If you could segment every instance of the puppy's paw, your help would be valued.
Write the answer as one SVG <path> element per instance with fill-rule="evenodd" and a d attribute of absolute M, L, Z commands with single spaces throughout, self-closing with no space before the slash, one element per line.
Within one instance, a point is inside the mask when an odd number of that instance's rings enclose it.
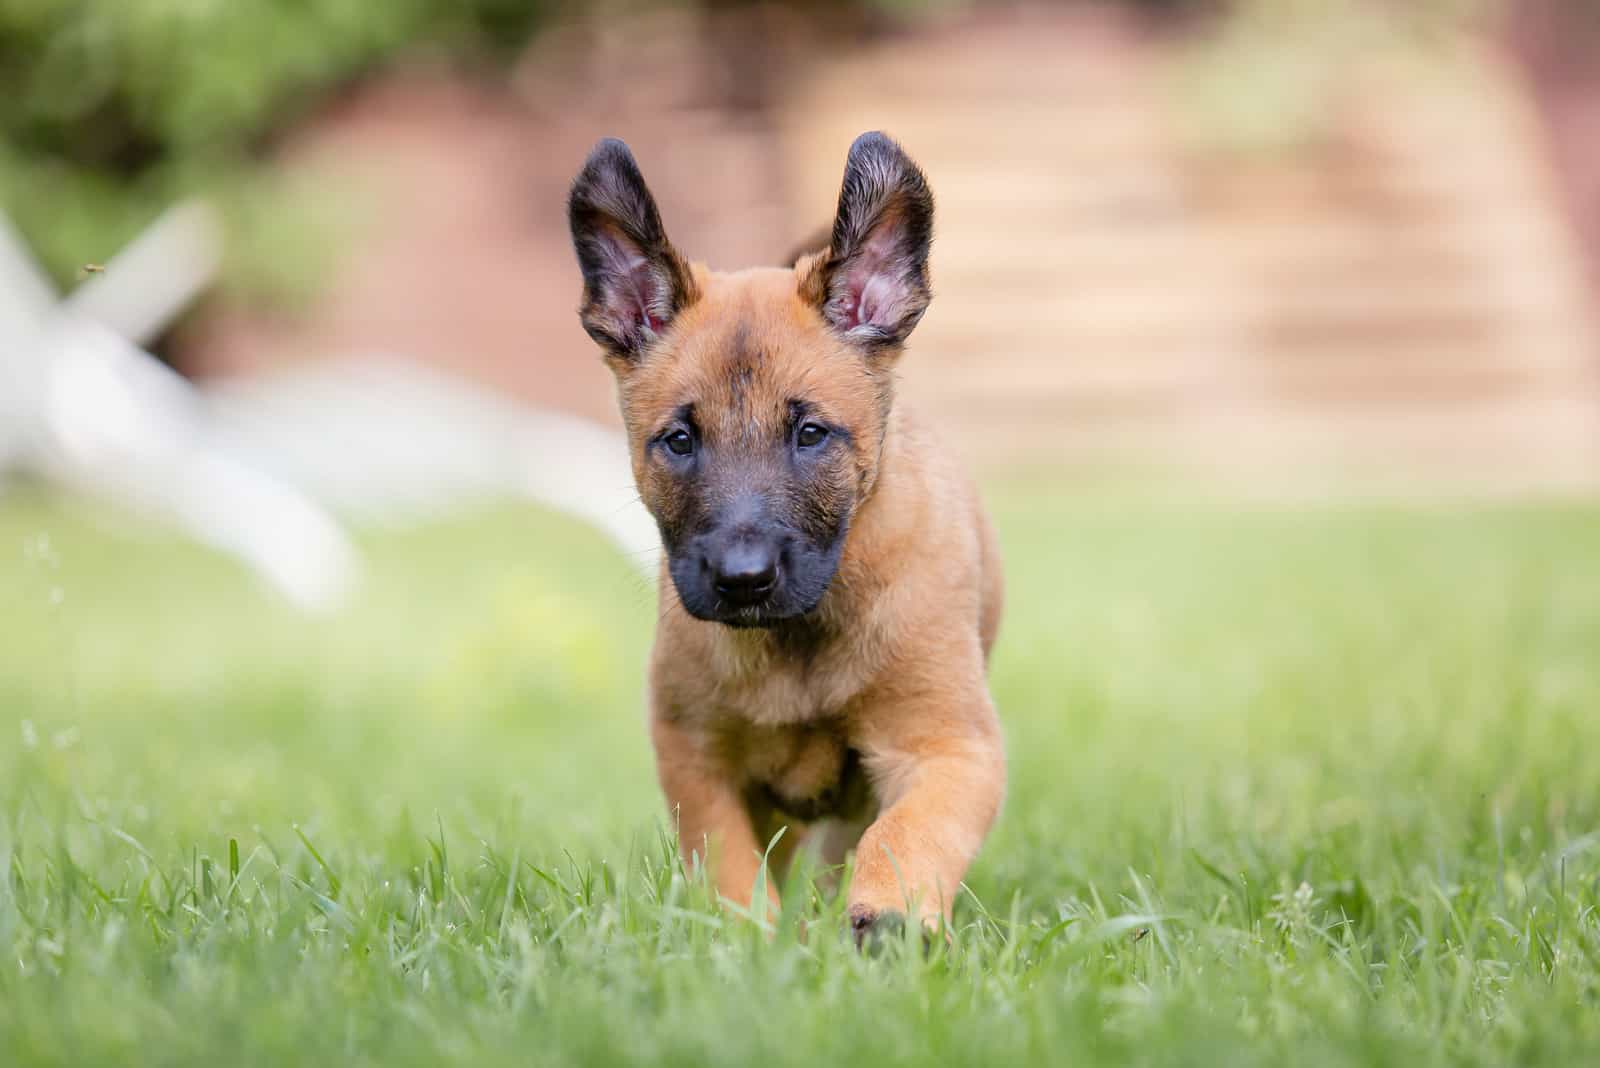
<path fill-rule="evenodd" d="M 897 910 L 877 909 L 860 903 L 849 906 L 847 914 L 851 936 L 857 948 L 869 952 L 878 952 L 886 941 L 901 938 L 906 922 L 905 914 Z"/>
<path fill-rule="evenodd" d="M 850 933 L 858 949 L 873 953 L 880 951 L 884 945 L 903 940 L 905 929 L 909 921 L 905 913 L 896 909 L 880 909 L 858 902 L 848 908 L 847 913 Z M 932 913 L 921 918 L 922 949 L 925 953 L 931 952 L 937 940 L 942 940 L 947 947 L 955 945 L 950 930 L 940 913 Z"/>

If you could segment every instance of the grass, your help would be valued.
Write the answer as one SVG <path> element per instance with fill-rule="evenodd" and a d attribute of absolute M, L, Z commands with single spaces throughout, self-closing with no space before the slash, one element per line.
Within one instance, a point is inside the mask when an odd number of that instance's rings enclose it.
<path fill-rule="evenodd" d="M 1161 1065 L 1584 1064 L 1600 1044 L 1600 508 L 1576 505 L 1268 510 L 1007 495 L 996 499 L 1013 592 L 992 678 L 1013 759 L 1008 808 L 970 878 L 953 948 L 859 956 L 837 934 L 839 905 L 791 886 L 788 916 L 770 943 L 681 874 L 666 834 L 642 723 L 642 665 L 654 616 L 651 593 L 583 529 L 517 509 L 368 540 L 371 573 L 358 603 L 333 620 L 299 619 L 225 562 L 128 523 L 26 496 L 0 500 L 0 1056 L 7 1064 L 182 1063 L 1100 1063 Z"/>

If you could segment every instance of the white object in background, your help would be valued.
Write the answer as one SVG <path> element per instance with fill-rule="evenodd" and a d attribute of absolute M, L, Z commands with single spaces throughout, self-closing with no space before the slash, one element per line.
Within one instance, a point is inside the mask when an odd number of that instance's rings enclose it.
<path fill-rule="evenodd" d="M 356 556 L 337 523 L 297 490 L 218 450 L 212 428 L 188 383 L 134 343 L 151 338 L 203 288 L 217 267 L 220 229 L 208 209 L 192 202 L 172 209 L 61 306 L 12 228 L 0 224 L 0 466 L 17 465 L 61 485 L 174 521 L 197 538 L 244 559 L 298 605 L 315 611 L 339 604 L 356 573 Z"/>
<path fill-rule="evenodd" d="M 62 301 L 62 308 L 70 314 L 102 324 L 136 346 L 145 346 L 157 339 L 164 328 L 206 287 L 220 264 L 221 236 L 217 219 L 209 208 L 198 202 L 184 202 L 170 209 L 107 264 L 75 289 Z"/>
<path fill-rule="evenodd" d="M 27 430 L 24 414 L 22 391 L 30 376 L 23 375 L 27 365 L 23 346 L 43 328 L 56 303 L 55 294 L 48 280 L 29 254 L 23 241 L 4 214 L 0 211 L 0 474 L 20 456 Z"/>
<path fill-rule="evenodd" d="M 203 391 L 224 440 L 254 463 L 305 489 L 333 509 L 374 522 L 408 521 L 437 514 L 472 498 L 520 497 L 572 515 L 598 528 L 647 576 L 654 576 L 659 555 L 659 533 L 635 493 L 626 440 L 619 432 L 574 416 L 525 406 L 461 380 L 406 361 L 376 356 L 357 360 L 331 360 L 268 376 L 212 385 Z"/>

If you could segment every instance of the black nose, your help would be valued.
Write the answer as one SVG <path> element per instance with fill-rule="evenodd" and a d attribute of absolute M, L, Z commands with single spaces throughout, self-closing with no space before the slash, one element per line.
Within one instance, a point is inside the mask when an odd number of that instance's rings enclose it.
<path fill-rule="evenodd" d="M 747 606 L 756 604 L 766 599 L 777 585 L 777 555 L 773 547 L 745 541 L 731 546 L 710 560 L 716 592 L 722 599 L 738 605 Z"/>

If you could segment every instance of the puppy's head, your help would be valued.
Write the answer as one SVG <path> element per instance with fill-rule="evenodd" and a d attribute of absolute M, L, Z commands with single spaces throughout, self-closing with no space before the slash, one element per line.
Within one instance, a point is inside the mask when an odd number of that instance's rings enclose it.
<path fill-rule="evenodd" d="M 852 144 L 828 247 L 787 267 L 723 274 L 688 264 L 668 241 L 654 200 L 627 146 L 613 139 L 598 144 L 572 186 L 568 216 L 584 283 L 581 320 L 615 374 L 640 496 L 658 523 L 678 598 L 693 616 L 734 626 L 768 626 L 809 613 L 819 605 L 836 572 L 853 516 L 874 485 L 891 402 L 892 364 L 930 300 L 927 260 L 932 229 L 932 198 L 923 175 L 897 145 L 882 134 L 869 132 Z"/>

